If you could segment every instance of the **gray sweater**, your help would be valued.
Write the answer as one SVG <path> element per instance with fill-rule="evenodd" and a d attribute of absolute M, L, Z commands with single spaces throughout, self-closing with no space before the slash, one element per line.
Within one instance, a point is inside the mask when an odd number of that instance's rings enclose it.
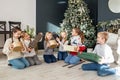
<path fill-rule="evenodd" d="M 47 43 L 48 42 L 44 41 L 44 55 L 52 55 L 54 52 L 52 48 L 47 47 Z"/>

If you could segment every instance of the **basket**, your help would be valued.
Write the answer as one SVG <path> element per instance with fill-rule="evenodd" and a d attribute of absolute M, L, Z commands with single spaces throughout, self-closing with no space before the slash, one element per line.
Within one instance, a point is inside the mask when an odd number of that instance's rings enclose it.
<path fill-rule="evenodd" d="M 21 51 L 23 47 L 22 43 L 20 42 L 13 42 L 13 47 L 14 45 L 13 51 Z"/>
<path fill-rule="evenodd" d="M 56 48 L 57 46 L 57 42 L 55 40 L 51 40 L 49 41 L 50 47 L 51 48 Z"/>

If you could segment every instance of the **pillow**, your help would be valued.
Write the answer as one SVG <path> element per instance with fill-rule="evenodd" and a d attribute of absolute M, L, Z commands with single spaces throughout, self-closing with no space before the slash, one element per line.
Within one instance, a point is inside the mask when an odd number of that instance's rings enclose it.
<path fill-rule="evenodd" d="M 120 37 L 120 29 L 118 29 L 118 37 Z"/>
<path fill-rule="evenodd" d="M 106 43 L 112 48 L 117 49 L 117 46 L 118 34 L 112 33 L 108 33 L 109 36 L 107 42 Z"/>

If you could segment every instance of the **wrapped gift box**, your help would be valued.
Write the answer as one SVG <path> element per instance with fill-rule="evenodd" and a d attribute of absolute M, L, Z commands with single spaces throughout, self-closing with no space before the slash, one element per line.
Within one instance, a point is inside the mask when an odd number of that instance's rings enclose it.
<path fill-rule="evenodd" d="M 51 48 L 56 48 L 57 46 L 57 42 L 55 40 L 51 40 L 49 41 L 50 47 Z"/>
<path fill-rule="evenodd" d="M 80 53 L 79 52 L 78 57 L 88 60 L 96 62 L 99 62 L 101 58 L 101 57 L 96 54 L 92 53 L 82 52 L 83 53 Z"/>
<path fill-rule="evenodd" d="M 73 52 L 77 52 L 77 46 L 65 45 L 64 46 L 64 50 Z"/>
<path fill-rule="evenodd" d="M 13 47 L 14 45 L 13 51 L 21 51 L 23 48 L 23 46 L 21 42 L 13 42 Z"/>

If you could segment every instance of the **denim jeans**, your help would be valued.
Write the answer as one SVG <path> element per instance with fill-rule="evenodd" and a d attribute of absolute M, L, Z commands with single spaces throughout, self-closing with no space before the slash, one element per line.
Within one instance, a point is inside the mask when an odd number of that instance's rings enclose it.
<path fill-rule="evenodd" d="M 70 54 L 66 57 L 65 62 L 65 63 L 72 64 L 76 64 L 80 62 L 80 58 L 76 55 L 72 55 Z"/>
<path fill-rule="evenodd" d="M 110 68 L 107 64 L 103 64 L 93 63 L 87 63 L 89 64 L 84 64 L 82 65 L 82 69 L 86 71 L 89 71 L 94 70 L 92 71 L 97 71 L 98 76 L 104 76 L 111 75 L 116 73 L 116 70 L 114 68 Z"/>
<path fill-rule="evenodd" d="M 29 63 L 25 58 L 21 57 L 23 58 L 18 58 L 7 61 L 12 65 L 13 68 L 19 69 L 22 69 L 29 66 Z"/>
<path fill-rule="evenodd" d="M 55 56 L 53 55 L 43 55 L 44 61 L 47 63 L 52 63 L 57 61 Z"/>
<path fill-rule="evenodd" d="M 65 60 L 65 59 L 68 55 L 69 54 L 65 51 L 66 52 L 59 51 L 57 57 L 58 55 L 58 60 Z"/>

